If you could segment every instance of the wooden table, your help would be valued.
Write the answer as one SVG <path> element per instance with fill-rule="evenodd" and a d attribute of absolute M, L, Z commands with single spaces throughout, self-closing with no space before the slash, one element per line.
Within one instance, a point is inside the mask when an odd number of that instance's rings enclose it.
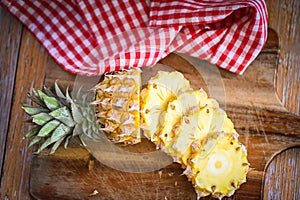
<path fill-rule="evenodd" d="M 238 109 L 233 104 L 227 106 L 227 112 L 237 126 L 238 131 L 242 133 L 242 142 L 247 144 L 247 139 L 243 133 L 250 132 L 260 134 L 262 130 L 271 136 L 266 138 L 257 137 L 258 144 L 264 144 L 258 140 L 269 140 L 270 147 L 261 146 L 257 149 L 249 144 L 249 150 L 256 153 L 252 155 L 251 159 L 258 163 L 259 168 L 253 169 L 249 174 L 249 184 L 245 184 L 233 199 L 245 199 L 247 195 L 253 199 L 264 197 L 268 199 L 300 199 L 300 181 L 299 175 L 300 157 L 300 132 L 300 119 L 280 105 L 274 90 L 274 82 L 277 81 L 277 89 L 284 90 L 284 86 L 280 85 L 280 80 L 296 83 L 296 91 L 292 87 L 292 92 L 288 92 L 289 96 L 280 95 L 287 100 L 292 96 L 299 96 L 299 66 L 299 61 L 294 74 L 282 73 L 283 67 L 275 73 L 278 65 L 282 65 L 282 61 L 278 63 L 278 57 L 283 55 L 278 53 L 279 45 L 277 34 L 271 30 L 268 42 L 263 52 L 246 72 L 244 76 L 239 76 L 220 70 L 223 79 L 228 87 L 233 87 L 238 83 L 245 83 L 250 91 L 253 85 L 258 88 L 258 95 L 263 95 L 264 100 L 258 96 L 254 98 L 262 102 L 257 103 L 249 101 L 249 109 L 241 108 L 240 113 L 249 112 L 244 119 L 239 118 Z M 27 29 L 25 28 L 8 13 L 0 7 L 0 65 L 1 73 L 0 77 L 1 99 L 1 118 L 0 125 L 2 132 L 0 136 L 1 199 L 30 199 L 30 192 L 39 197 L 44 195 L 42 199 L 51 199 L 52 191 L 40 191 L 35 183 L 42 183 L 42 178 L 36 176 L 37 164 L 43 165 L 54 161 L 49 158 L 32 156 L 32 150 L 27 150 L 28 141 L 21 138 L 30 128 L 22 122 L 26 117 L 21 109 L 20 102 L 30 103 L 25 94 L 33 88 L 41 88 L 43 84 L 51 85 L 58 78 L 63 86 L 74 80 L 74 76 L 63 71 L 53 60 Z M 187 62 L 171 55 L 161 62 L 172 66 L 180 63 L 189 66 Z M 252 120 L 264 123 L 246 130 L 245 123 Z M 287 107 L 295 113 L 297 109 L 291 109 L 299 106 L 299 102 L 293 100 Z M 178 166 L 172 166 L 163 170 L 175 170 L 177 174 L 179 171 Z M 277 149 L 283 150 L 273 160 L 271 159 Z M 72 148 L 70 152 L 64 152 L 57 155 L 72 155 Z M 232 93 L 228 92 L 229 103 L 235 101 L 229 97 Z M 264 63 L 264 69 L 260 70 L 259 63 Z M 87 154 L 83 151 L 81 155 L 86 159 Z M 285 138 L 285 142 L 275 138 Z M 250 108 L 257 108 L 257 105 L 261 106 L 259 110 Z M 260 131 L 255 131 L 256 127 L 260 127 Z M 260 164 L 256 159 L 262 159 Z M 44 173 L 49 179 L 49 173 Z M 266 147 L 269 152 L 263 151 Z M 191 192 L 191 187 L 186 189 Z M 265 103 L 267 107 L 261 107 Z M 98 168 L 102 166 L 98 163 Z M 250 118 L 255 116 L 259 118 Z M 250 113 L 253 111 L 258 113 Z M 59 192 L 55 193 L 59 196 Z"/>

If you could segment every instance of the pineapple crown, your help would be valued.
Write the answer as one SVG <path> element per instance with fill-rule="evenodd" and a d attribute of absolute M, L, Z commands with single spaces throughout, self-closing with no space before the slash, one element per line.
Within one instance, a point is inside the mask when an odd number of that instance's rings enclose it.
<path fill-rule="evenodd" d="M 80 137 L 83 133 L 87 134 L 90 137 L 96 137 L 95 133 L 98 133 L 98 125 L 96 121 L 94 109 L 90 103 L 94 95 L 91 91 L 87 92 L 83 92 L 79 89 L 77 92 L 76 97 L 72 99 L 69 93 L 68 87 L 64 95 L 61 90 L 55 81 L 55 94 L 48 87 L 44 86 L 42 91 L 33 89 L 32 94 L 28 93 L 28 97 L 37 105 L 35 106 L 23 104 L 22 108 L 31 118 L 27 121 L 35 125 L 23 138 L 33 138 L 29 144 L 28 149 L 37 143 L 42 142 L 41 146 L 37 149 L 36 153 L 38 154 L 46 148 L 52 145 L 50 153 L 51 155 L 56 151 L 60 144 L 64 142 L 64 146 L 66 149 L 70 141 L 75 144 L 82 146 L 83 143 Z M 79 138 L 79 142 L 74 138 Z"/>

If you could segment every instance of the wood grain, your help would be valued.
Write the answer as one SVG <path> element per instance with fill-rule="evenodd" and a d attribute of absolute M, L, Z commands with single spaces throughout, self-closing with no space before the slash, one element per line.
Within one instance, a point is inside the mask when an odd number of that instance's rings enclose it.
<path fill-rule="evenodd" d="M 9 123 L 11 107 L 11 104 L 13 96 L 13 91 L 15 79 L 15 76 L 17 65 L 19 46 L 21 39 L 21 35 L 22 27 L 20 23 L 14 18 L 10 17 L 9 13 L 3 11 L 3 10 L 0 6 L 0 27 L 6 27 L 1 29 L 0 34 L 0 42 L 1 46 L 0 51 L 0 95 L 0 125 L 1 129 L 0 140 L 0 170 L 1 174 L 0 177 L 2 177 L 2 169 L 5 159 L 4 157 Z"/>
<path fill-rule="evenodd" d="M 300 15 L 300 0 L 267 0 L 267 5 L 269 16 L 269 26 L 276 31 L 279 37 L 279 43 L 280 47 L 279 60 L 277 72 L 276 77 L 276 90 L 280 99 L 282 103 L 288 110 L 297 115 L 300 115 L 300 60 L 299 56 L 300 52 L 300 25 L 299 21 Z"/>
<path fill-rule="evenodd" d="M 293 199 L 295 200 L 300 198 L 300 147 L 296 148 L 291 148 L 284 151 L 279 154 L 268 164 L 266 171 L 264 185 L 264 196 L 263 194 L 264 199 Z"/>
<path fill-rule="evenodd" d="M 20 46 L 20 49 L 14 86 L 9 86 L 14 89 L 12 103 L 7 102 L 7 105 L 11 105 L 11 111 L 9 125 L 3 160 L 4 160 L 1 181 L 1 199 L 29 199 L 29 183 L 28 185 L 30 164 L 32 154 L 31 150 L 27 150 L 28 141 L 22 139 L 23 135 L 27 132 L 30 127 L 23 122 L 26 116 L 21 109 L 21 102 L 30 103 L 27 98 L 27 92 L 31 91 L 32 87 L 41 88 L 44 79 L 46 59 L 47 59 L 47 54 L 34 37 L 29 31 L 25 30 L 22 33 L 22 38 Z M 15 48 L 14 50 L 18 52 Z"/>

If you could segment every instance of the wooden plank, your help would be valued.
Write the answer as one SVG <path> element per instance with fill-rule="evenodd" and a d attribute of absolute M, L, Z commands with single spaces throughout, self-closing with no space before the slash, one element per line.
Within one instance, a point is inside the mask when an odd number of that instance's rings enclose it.
<path fill-rule="evenodd" d="M 264 196 L 263 194 L 264 199 L 299 199 L 300 195 L 300 167 L 299 169 L 300 163 L 300 146 L 297 148 L 291 148 L 286 150 L 282 152 L 278 155 L 268 164 L 264 178 Z"/>
<path fill-rule="evenodd" d="M 300 0 L 291 0 L 287 1 L 277 0 L 269 0 L 266 1 L 269 13 L 269 27 L 273 28 L 278 34 L 280 47 L 279 61 L 278 66 L 276 77 L 276 87 L 278 95 L 281 100 L 282 104 L 290 111 L 295 114 L 299 116 L 300 114 L 300 61 L 299 57 L 300 51 L 300 25 L 299 21 L 300 15 Z"/>
<path fill-rule="evenodd" d="M 0 127 L 1 131 L 0 138 L 0 177 L 2 180 L 2 167 L 4 163 L 4 156 L 7 136 L 9 124 L 10 113 L 15 77 L 19 48 L 21 36 L 22 28 L 21 24 L 9 14 L 0 7 L 0 42 L 1 46 L 0 51 L 0 95 Z"/>
<path fill-rule="evenodd" d="M 29 175 L 30 163 L 32 155 L 32 151 L 27 149 L 28 141 L 22 139 L 23 135 L 27 132 L 30 127 L 23 122 L 26 116 L 22 110 L 20 103 L 30 103 L 27 97 L 27 92 L 31 90 L 34 87 L 40 88 L 43 84 L 47 58 L 48 54 L 44 50 L 31 33 L 26 30 L 22 31 L 22 38 L 15 80 L 15 85 L 10 86 L 14 91 L 12 98 L 10 122 L 9 123 L 9 129 L 7 137 L 5 156 L 4 154 L 3 174 L 1 182 L 1 199 L 29 199 Z M 17 49 L 11 49 L 17 52 Z"/>
<path fill-rule="evenodd" d="M 162 64 L 168 65 L 181 72 L 188 78 L 195 89 L 203 87 L 223 105 L 240 135 L 240 139 L 246 146 L 248 150 L 248 156 L 252 169 L 249 173 L 247 183 L 243 185 L 231 199 L 260 199 L 262 194 L 262 181 L 266 164 L 279 152 L 290 147 L 300 145 L 300 118 L 292 115 L 281 105 L 276 95 L 274 85 L 274 77 L 278 55 L 278 46 L 276 34 L 271 34 L 265 49 L 241 77 L 222 70 L 215 70 L 211 67 L 205 67 L 206 64 L 196 59 L 188 57 L 183 58 L 175 54 L 170 55 L 161 61 Z M 92 158 L 85 149 L 72 147 L 65 150 L 61 148 L 54 156 L 48 156 L 46 152 L 38 156 L 34 156 L 32 161 L 30 189 L 31 194 L 38 199 L 62 198 L 67 199 L 195 199 L 195 194 L 191 184 L 187 181 L 185 177 L 180 175 L 183 171 L 178 164 L 172 164 L 160 170 L 144 173 L 132 173 L 119 171 L 106 166 Z M 141 151 L 148 146 L 145 142 L 135 147 L 135 151 Z M 45 78 L 50 85 L 54 83 L 55 74 Z M 100 194 L 90 196 L 95 189 Z M 219 85 L 215 83 L 219 78 L 222 84 Z M 63 77 L 65 76 L 57 73 L 57 76 Z M 225 92 L 225 97 L 220 93 Z M 156 150 L 152 146 L 152 151 Z"/>

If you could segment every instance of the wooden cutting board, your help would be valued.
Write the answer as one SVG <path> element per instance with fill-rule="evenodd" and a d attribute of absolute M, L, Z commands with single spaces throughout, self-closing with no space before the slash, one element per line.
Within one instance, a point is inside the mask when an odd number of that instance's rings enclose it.
<path fill-rule="evenodd" d="M 160 66 L 151 70 L 155 72 L 159 67 L 168 69 L 171 67 L 183 73 L 194 89 L 204 88 L 210 96 L 216 98 L 234 124 L 240 136 L 239 140 L 247 147 L 249 161 L 251 165 L 251 170 L 248 174 L 247 181 L 230 199 L 260 199 L 263 188 L 264 172 L 269 161 L 278 153 L 290 147 L 300 146 L 300 118 L 290 114 L 280 103 L 274 89 L 274 77 L 276 73 L 278 54 L 278 40 L 274 32 L 270 32 L 268 41 L 264 49 L 242 76 L 236 75 L 226 71 L 217 69 L 207 63 L 195 58 L 177 54 L 171 54 L 160 62 Z M 47 151 L 33 157 L 30 176 L 30 194 L 37 199 L 99 199 L 103 200 L 114 199 L 120 200 L 151 199 L 179 199 L 197 199 L 192 185 L 185 176 L 181 176 L 182 170 L 179 164 L 174 163 L 157 170 L 143 173 L 124 172 L 109 167 L 98 161 L 86 150 L 79 147 L 71 146 L 67 149 L 60 148 L 53 156 L 48 156 Z M 73 83 L 76 77 L 65 72 L 54 64 L 49 66 L 46 73 L 45 84 L 52 87 L 56 79 L 65 87 Z M 144 139 L 140 145 L 121 147 L 130 152 L 150 152 L 155 151 L 154 145 Z"/>

